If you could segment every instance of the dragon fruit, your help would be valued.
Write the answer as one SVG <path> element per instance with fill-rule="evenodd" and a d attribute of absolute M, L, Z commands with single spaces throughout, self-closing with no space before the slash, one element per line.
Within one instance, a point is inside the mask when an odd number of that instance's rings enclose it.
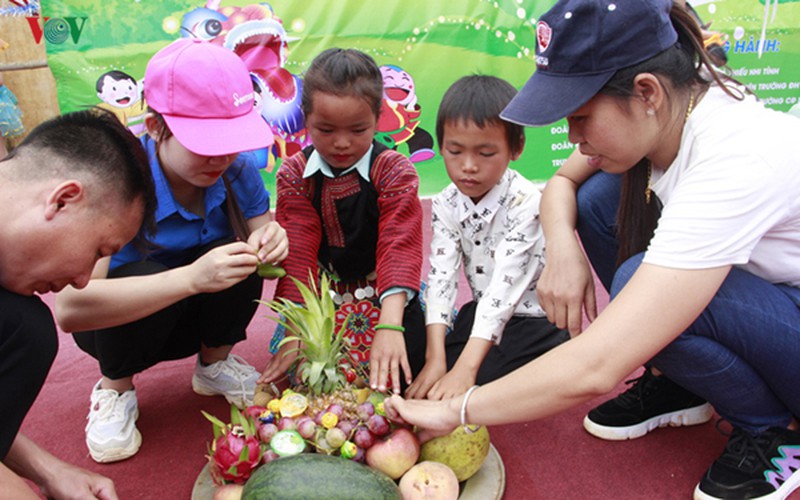
<path fill-rule="evenodd" d="M 238 484 L 244 483 L 250 476 L 254 469 L 260 465 L 263 453 L 262 445 L 257 435 L 256 425 L 252 416 L 245 416 L 233 405 L 231 411 L 231 424 L 226 424 L 215 417 L 205 412 L 202 414 L 214 425 L 214 439 L 209 447 L 208 452 L 210 475 L 216 484 L 220 485 L 232 482 Z"/>

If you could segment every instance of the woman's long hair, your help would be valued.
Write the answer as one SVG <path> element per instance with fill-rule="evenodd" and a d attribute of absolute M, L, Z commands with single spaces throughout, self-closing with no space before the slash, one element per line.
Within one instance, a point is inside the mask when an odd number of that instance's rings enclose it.
<path fill-rule="evenodd" d="M 717 71 L 705 49 L 699 26 L 686 10 L 674 4 L 670 14 L 673 26 L 678 34 L 678 41 L 672 47 L 641 63 L 618 71 L 600 92 L 604 94 L 628 98 L 632 96 L 633 81 L 640 73 L 651 73 L 661 80 L 670 103 L 669 90 L 687 92 L 694 84 L 706 87 L 710 84 L 709 77 L 731 96 L 742 100 L 742 95 L 724 84 L 732 80 Z M 637 253 L 645 251 L 654 233 L 660 214 L 660 203 L 655 194 L 649 195 L 650 177 L 650 161 L 644 158 L 623 175 L 620 200 L 617 214 L 619 250 L 617 258 L 618 265 Z"/>

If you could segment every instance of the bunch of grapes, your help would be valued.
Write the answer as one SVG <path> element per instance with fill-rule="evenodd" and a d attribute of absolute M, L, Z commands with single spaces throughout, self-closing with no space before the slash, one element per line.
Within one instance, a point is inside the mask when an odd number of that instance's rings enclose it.
<path fill-rule="evenodd" d="M 267 406 L 251 406 L 246 409 L 246 414 L 252 416 L 256 424 L 259 438 L 268 448 L 263 455 L 263 462 L 266 463 L 279 457 L 292 455 L 308 451 L 338 456 L 364 463 L 365 459 L 365 452 L 380 438 L 389 434 L 393 425 L 386 417 L 383 411 L 382 398 L 377 394 L 358 405 L 355 418 L 346 416 L 341 404 L 333 403 L 315 415 L 306 415 L 307 403 L 304 395 L 287 390 L 281 398 L 271 400 Z"/>

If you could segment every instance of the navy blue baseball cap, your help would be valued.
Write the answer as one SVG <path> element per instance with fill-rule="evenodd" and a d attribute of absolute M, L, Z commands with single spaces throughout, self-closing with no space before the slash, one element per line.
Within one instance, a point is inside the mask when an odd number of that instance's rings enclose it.
<path fill-rule="evenodd" d="M 640 63 L 662 52 L 677 42 L 677 34 L 670 21 L 669 14 L 673 0 L 562 0 L 539 18 L 536 28 L 536 69 L 530 79 L 500 114 L 502 119 L 526 126 L 540 126 L 555 122 L 574 112 L 599 92 L 618 70 Z"/>

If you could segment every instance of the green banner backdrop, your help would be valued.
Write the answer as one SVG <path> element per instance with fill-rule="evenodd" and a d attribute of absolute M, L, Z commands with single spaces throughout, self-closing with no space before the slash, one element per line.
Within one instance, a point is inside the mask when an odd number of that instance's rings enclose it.
<path fill-rule="evenodd" d="M 265 184 L 274 186 L 274 170 L 282 158 L 308 143 L 297 104 L 304 70 L 317 53 L 332 46 L 357 48 L 371 55 L 383 69 L 387 92 L 378 138 L 410 156 L 421 176 L 421 195 L 435 194 L 449 182 L 434 139 L 436 108 L 447 86 L 465 74 L 496 74 L 520 88 L 534 69 L 535 20 L 554 0 L 274 0 L 267 4 L 233 0 L 111 0 L 42 0 L 41 6 L 27 0 L 0 0 L 0 15 L 25 15 L 36 43 L 46 43 L 49 62 L 57 82 L 59 104 L 63 112 L 98 104 L 115 111 L 136 132 L 141 134 L 143 72 L 150 55 L 179 36 L 198 36 L 234 50 L 247 62 L 260 95 L 257 106 L 276 132 L 276 146 L 263 153 Z M 721 41 L 734 76 L 748 84 L 769 106 L 782 111 L 797 112 L 800 93 L 800 32 L 800 3 L 796 0 L 697 0 L 691 3 L 703 20 L 724 37 Z M 566 121 L 527 131 L 527 150 L 514 167 L 533 180 L 546 181 L 574 147 L 567 140 Z"/>

